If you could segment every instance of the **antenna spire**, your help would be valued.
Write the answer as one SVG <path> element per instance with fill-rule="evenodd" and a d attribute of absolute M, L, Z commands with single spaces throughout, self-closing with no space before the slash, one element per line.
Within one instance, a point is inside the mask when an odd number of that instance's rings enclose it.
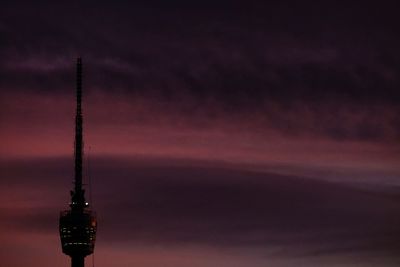
<path fill-rule="evenodd" d="M 71 192 L 72 197 L 72 201 L 71 205 L 72 209 L 82 210 L 86 205 L 84 194 L 84 191 L 82 187 L 82 173 L 83 151 L 83 127 L 82 104 L 82 59 L 77 57 L 76 74 L 76 105 L 75 128 L 75 182 L 74 191 Z"/>
<path fill-rule="evenodd" d="M 71 257 L 71 267 L 84 267 L 84 258 L 94 252 L 97 227 L 97 222 L 95 213 L 91 210 L 89 208 L 84 196 L 85 192 L 82 187 L 83 136 L 82 99 L 82 60 L 79 56 L 77 60 L 76 71 L 77 71 L 76 90 L 76 105 L 75 128 L 75 146 L 74 150 L 75 166 L 74 188 L 71 192 L 71 199 L 70 210 L 61 211 L 59 223 L 59 231 L 63 253 Z"/>

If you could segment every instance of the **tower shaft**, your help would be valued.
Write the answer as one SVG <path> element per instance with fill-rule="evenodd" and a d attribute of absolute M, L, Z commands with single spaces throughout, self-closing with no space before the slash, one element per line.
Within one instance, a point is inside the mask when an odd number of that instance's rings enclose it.
<path fill-rule="evenodd" d="M 84 267 L 84 256 L 71 256 L 71 267 Z"/>

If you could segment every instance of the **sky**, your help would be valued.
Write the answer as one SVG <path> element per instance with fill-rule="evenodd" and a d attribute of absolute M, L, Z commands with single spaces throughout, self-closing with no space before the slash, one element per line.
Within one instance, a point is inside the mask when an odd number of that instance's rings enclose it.
<path fill-rule="evenodd" d="M 84 170 L 87 198 L 98 215 L 98 232 L 95 255 L 86 259 L 87 266 L 107 267 L 120 266 L 162 267 L 355 266 L 400 266 L 400 222 L 400 37 L 396 1 L 369 1 L 346 3 L 334 1 L 208 1 L 92 1 L 62 1 L 1 1 L 0 12 L 0 260 L 8 267 L 70 266 L 69 258 L 62 254 L 58 231 L 58 213 L 67 208 L 73 176 L 75 66 L 78 55 L 83 58 Z"/>

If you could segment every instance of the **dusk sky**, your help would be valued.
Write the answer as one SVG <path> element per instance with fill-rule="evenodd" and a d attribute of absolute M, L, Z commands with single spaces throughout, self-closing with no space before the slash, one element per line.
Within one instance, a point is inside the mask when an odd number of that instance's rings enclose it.
<path fill-rule="evenodd" d="M 87 196 L 98 215 L 98 233 L 94 258 L 95 267 L 181 267 L 400 266 L 400 27 L 397 1 L 355 1 L 348 3 L 333 1 L 264 1 L 250 0 L 160 1 L 59 1 L 5 1 L 0 3 L 0 265 L 7 267 L 70 267 L 70 258 L 62 254 L 58 231 L 59 211 L 67 209 L 74 173 L 73 161 L 76 57 L 83 58 L 84 183 L 93 182 Z M 86 266 L 92 266 L 93 257 L 86 257 Z"/>

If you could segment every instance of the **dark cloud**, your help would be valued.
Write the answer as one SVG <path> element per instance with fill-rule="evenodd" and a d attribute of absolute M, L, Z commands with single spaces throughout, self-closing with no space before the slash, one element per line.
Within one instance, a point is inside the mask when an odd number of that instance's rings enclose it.
<path fill-rule="evenodd" d="M 399 71 L 398 35 L 390 30 L 390 8 L 383 4 L 379 13 L 370 5 L 327 5 L 283 4 L 273 3 L 271 8 L 261 7 L 259 12 L 247 8 L 222 11 L 207 9 L 191 9 L 189 4 L 173 9 L 154 8 L 126 4 L 109 9 L 107 4 L 91 5 L 78 8 L 73 4 L 62 7 L 52 6 L 30 6 L 23 10 L 12 5 L 3 11 L 2 31 L 5 41 L 2 46 L 3 66 L 3 86 L 26 87 L 40 89 L 65 88 L 69 85 L 56 71 L 68 72 L 67 65 L 76 54 L 82 54 L 93 75 L 88 75 L 88 83 L 97 89 L 109 90 L 138 91 L 143 94 L 153 91 L 162 96 L 175 96 L 186 93 L 198 98 L 209 96 L 216 97 L 220 103 L 247 108 L 260 99 L 323 101 L 336 97 L 340 101 L 357 101 L 362 100 L 390 102 L 399 100 L 397 75 Z M 25 83 L 19 82 L 21 75 Z M 345 14 L 338 19 L 337 14 Z M 297 14 L 303 12 L 304 16 Z"/>
<path fill-rule="evenodd" d="M 175 121 L 177 113 L 185 122 L 200 125 L 209 122 L 229 121 L 239 126 L 244 121 L 255 122 L 248 126 L 254 129 L 272 128 L 283 134 L 303 136 L 320 136 L 338 140 L 353 140 L 393 142 L 399 138 L 399 91 L 400 55 L 398 51 L 399 37 L 390 27 L 391 12 L 388 6 L 376 13 L 368 4 L 353 13 L 355 6 L 334 6 L 329 10 L 320 6 L 282 5 L 275 3 L 272 9 L 237 9 L 223 12 L 210 8 L 196 10 L 189 5 L 175 9 L 153 8 L 146 6 L 121 5 L 109 10 L 104 3 L 89 10 L 85 5 L 77 11 L 73 3 L 63 8 L 55 6 L 30 6 L 22 10 L 13 5 L 5 9 L 0 29 L 6 41 L 1 44 L 0 85 L 4 92 L 47 94 L 59 99 L 72 92 L 71 87 L 74 83 L 74 59 L 78 53 L 84 56 L 85 89 L 89 94 L 98 92 L 122 97 L 133 106 L 142 101 L 156 110 L 159 117 L 172 117 Z M 314 14 L 306 24 L 297 22 L 293 14 L 297 10 Z M 338 23 L 334 12 L 345 13 Z M 119 114 L 121 118 L 135 116 L 131 114 Z M 149 111 L 150 117 L 156 116 Z"/>
<path fill-rule="evenodd" d="M 215 247 L 243 247 L 259 249 L 275 246 L 283 247 L 285 251 L 292 251 L 291 255 L 341 254 L 350 252 L 357 254 L 380 251 L 395 258 L 399 236 L 398 225 L 400 218 L 397 214 L 400 203 L 397 193 L 366 189 L 362 190 L 338 184 L 325 182 L 307 178 L 241 170 L 231 166 L 219 167 L 214 164 L 198 162 L 163 160 L 122 160 L 107 158 L 92 159 L 93 197 L 95 208 L 99 213 L 99 238 L 104 242 L 147 245 L 154 244 L 163 246 L 188 244 Z M 69 179 L 61 178 L 59 173 L 69 165 L 65 159 L 27 162 L 15 162 L 9 167 L 8 180 L 3 182 L 13 185 L 16 179 L 23 181 L 23 186 L 19 187 L 22 192 L 14 199 L 22 202 L 25 190 L 32 190 L 40 195 L 25 195 L 33 202 L 16 210 L 2 210 L 3 224 L 25 231 L 55 232 L 54 223 L 56 219 L 57 205 L 67 201 L 66 186 Z M 10 209 L 14 205 L 11 201 L 7 203 Z"/>
<path fill-rule="evenodd" d="M 79 54 L 84 60 L 85 131 L 99 142 L 99 151 L 192 158 L 208 158 L 209 162 L 168 160 L 164 158 L 93 158 L 91 170 L 94 206 L 99 213 L 99 244 L 110 244 L 111 248 L 201 246 L 212 250 L 238 248 L 240 252 L 280 250 L 282 260 L 295 255 L 307 260 L 304 266 L 320 266 L 311 260 L 326 255 L 340 260 L 349 257 L 352 263 L 384 265 L 374 255 L 398 262 L 400 207 L 396 167 L 400 134 L 399 85 L 400 63 L 397 5 L 395 1 L 340 3 L 336 1 L 205 1 L 157 0 L 128 2 L 108 1 L 29 2 L 17 1 L 2 1 L 0 13 L 0 93 L 2 139 L 5 145 L 1 152 L 0 209 L 1 242 L 15 257 L 1 251 L 1 258 L 13 262 L 24 245 L 30 243 L 25 252 L 40 255 L 37 243 L 51 237 L 51 248 L 57 240 L 57 212 L 67 206 L 74 162 L 67 158 L 5 159 L 17 155 L 59 155 L 68 150 L 65 117 L 74 117 L 69 105 L 75 81 L 74 60 Z M 250 162 L 255 166 L 226 164 L 215 159 L 240 163 Z M 325 182 L 328 176 L 342 183 Z"/>
<path fill-rule="evenodd" d="M 271 173 L 256 173 L 231 169 L 163 166 L 159 167 L 145 167 L 137 166 L 119 173 L 123 176 L 116 188 L 118 192 L 124 192 L 119 200 L 113 199 L 103 209 L 115 211 L 104 217 L 105 224 L 112 221 L 113 228 L 121 229 L 120 238 L 137 239 L 143 238 L 145 242 L 197 242 L 216 245 L 231 246 L 268 246 L 271 242 L 284 243 L 296 246 L 307 244 L 311 247 L 318 246 L 327 247 L 341 243 L 344 247 L 351 246 L 370 247 L 374 248 L 386 243 L 393 245 L 398 238 L 395 225 L 399 218 L 394 215 L 399 200 L 382 195 L 380 196 L 339 185 L 297 177 L 284 176 Z M 115 238 L 119 233 L 104 234 L 107 239 Z M 384 209 L 379 201 L 387 202 Z M 297 236 L 293 239 L 284 240 L 289 236 Z M 119 164 L 112 164 L 119 169 Z M 119 206 L 124 208 L 117 210 Z"/>

